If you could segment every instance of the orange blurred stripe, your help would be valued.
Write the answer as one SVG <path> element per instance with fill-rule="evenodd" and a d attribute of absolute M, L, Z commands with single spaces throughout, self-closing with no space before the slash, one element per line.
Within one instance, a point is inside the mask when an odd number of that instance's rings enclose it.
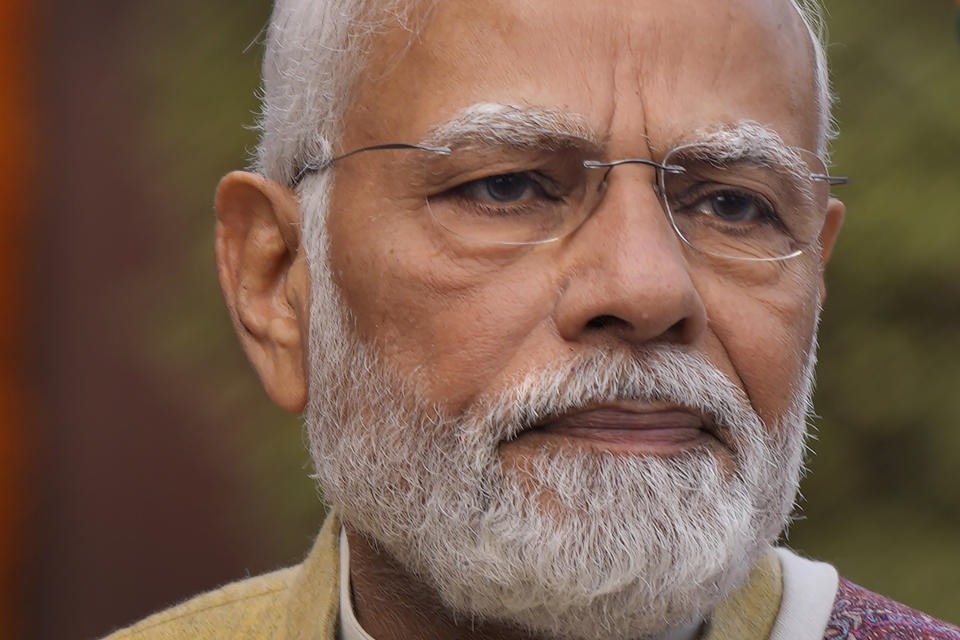
<path fill-rule="evenodd" d="M 22 362 L 25 323 L 24 300 L 24 273 L 25 269 L 24 232 L 29 207 L 34 115 L 29 62 L 35 49 L 34 34 L 30 0 L 0 0 L 0 142 L 0 492 L 0 637 L 13 638 L 20 627 L 19 615 L 21 592 L 18 583 L 25 529 L 24 458 L 27 451 L 26 428 L 28 421 Z"/>

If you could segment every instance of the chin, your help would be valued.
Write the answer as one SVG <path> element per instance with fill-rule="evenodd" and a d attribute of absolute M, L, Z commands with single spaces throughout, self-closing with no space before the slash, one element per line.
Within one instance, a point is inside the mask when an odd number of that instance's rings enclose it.
<path fill-rule="evenodd" d="M 423 577 L 450 608 L 465 615 L 515 626 L 555 637 L 594 639 L 643 637 L 703 617 L 746 580 L 746 576 L 784 523 L 762 522 L 766 517 L 738 479 L 731 479 L 710 453 L 700 450 L 669 458 L 613 455 L 606 452 L 567 451 L 541 454 L 520 475 L 495 473 L 445 518 L 436 514 L 425 521 L 414 539 L 385 541 L 385 547 L 401 563 Z"/>

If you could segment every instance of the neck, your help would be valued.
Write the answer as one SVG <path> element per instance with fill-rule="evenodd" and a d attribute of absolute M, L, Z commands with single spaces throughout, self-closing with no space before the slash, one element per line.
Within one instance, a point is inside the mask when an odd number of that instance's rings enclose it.
<path fill-rule="evenodd" d="M 428 640 L 553 640 L 552 638 L 536 634 L 500 622 L 479 620 L 449 610 L 434 589 L 400 565 L 369 539 L 345 526 L 350 552 L 350 584 L 352 591 L 354 612 L 361 627 L 375 640 L 406 640 L 413 637 Z M 696 634 L 695 629 L 685 631 L 691 638 Z"/>
<path fill-rule="evenodd" d="M 541 637 L 502 624 L 473 620 L 466 616 L 458 616 L 444 605 L 435 590 L 401 566 L 368 538 L 346 527 L 350 551 L 350 576 L 355 614 L 359 623 L 370 636 L 377 640 L 406 640 L 410 638 L 421 638 L 425 640 L 481 640 L 485 639 L 522 640 L 540 640 Z"/>

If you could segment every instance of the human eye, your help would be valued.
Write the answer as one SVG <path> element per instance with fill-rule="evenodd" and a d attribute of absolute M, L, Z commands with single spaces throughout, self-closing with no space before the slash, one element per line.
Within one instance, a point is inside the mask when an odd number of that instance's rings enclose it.
<path fill-rule="evenodd" d="M 775 206 L 763 195 L 749 189 L 717 184 L 701 184 L 686 190 L 683 194 L 674 198 L 671 208 L 674 214 L 703 216 L 707 221 L 736 228 L 747 228 L 760 225 L 781 226 L 781 222 Z"/>
<path fill-rule="evenodd" d="M 503 213 L 520 212 L 526 208 L 561 201 L 563 197 L 560 186 L 554 180 L 542 173 L 534 171 L 519 171 L 493 175 L 471 180 L 452 189 L 451 194 L 464 204 L 471 205 L 477 208 Z"/>
<path fill-rule="evenodd" d="M 578 221 L 577 214 L 583 211 L 582 202 L 584 187 L 582 160 L 561 155 L 503 150 L 498 148 L 496 153 L 464 152 L 452 155 L 426 173 L 426 204 L 434 220 L 442 226 L 460 236 L 505 244 L 533 244 L 548 241 L 569 230 Z"/>

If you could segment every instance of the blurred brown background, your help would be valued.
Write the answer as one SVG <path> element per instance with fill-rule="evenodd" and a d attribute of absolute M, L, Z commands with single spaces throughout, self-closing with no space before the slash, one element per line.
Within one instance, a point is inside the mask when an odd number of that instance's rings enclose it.
<path fill-rule="evenodd" d="M 265 0 L 49 1 L 7 23 L 28 72 L 23 78 L 23 119 L 5 125 L 32 135 L 18 147 L 37 157 L 33 177 L 14 181 L 30 199 L 22 218 L 22 271 L 5 314 L 21 320 L 6 332 L 22 338 L 6 359 L 18 363 L 25 418 L 6 410 L 5 442 L 25 444 L 0 450 L 26 469 L 11 486 L 23 505 L 12 509 L 11 569 L 19 587 L 5 635 L 40 640 L 91 639 L 200 590 L 299 560 L 322 518 L 297 419 L 270 406 L 235 344 L 216 284 L 212 258 L 212 191 L 221 174 L 244 165 L 256 136 L 244 127 L 255 120 L 260 34 L 270 8 Z M 869 0 L 827 0 L 842 137 L 834 149 L 837 171 L 855 177 L 842 193 L 850 213 L 828 276 L 830 294 L 824 319 L 817 403 L 821 418 L 801 520 L 790 530 L 789 545 L 833 562 L 852 580 L 960 623 L 960 405 L 960 54 L 952 0 L 873 2 Z"/>

